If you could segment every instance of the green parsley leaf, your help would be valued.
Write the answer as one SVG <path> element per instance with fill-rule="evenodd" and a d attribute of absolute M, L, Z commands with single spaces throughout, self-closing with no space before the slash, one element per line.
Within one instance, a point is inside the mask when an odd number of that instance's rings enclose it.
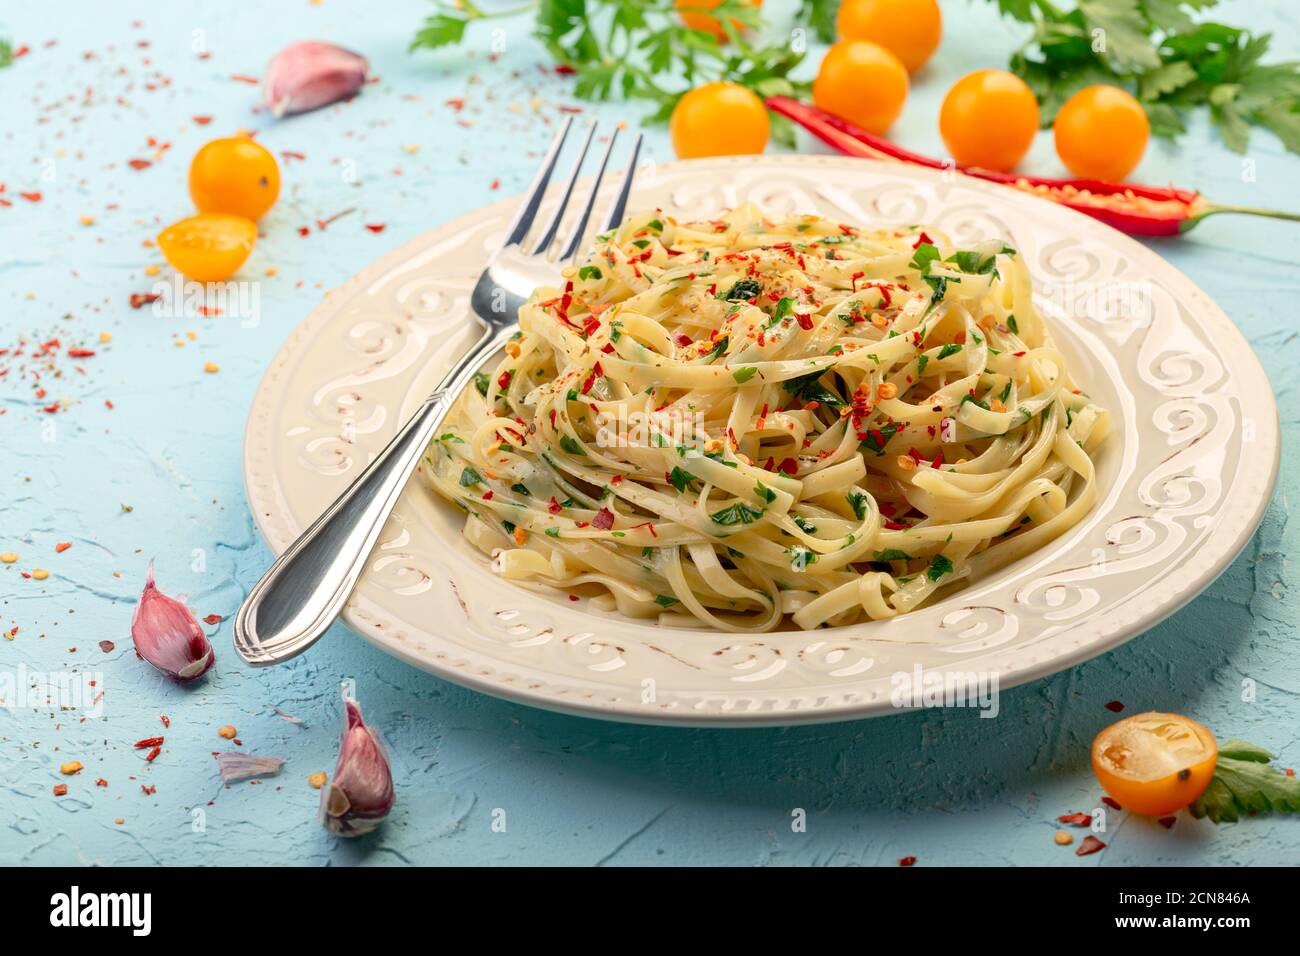
<path fill-rule="evenodd" d="M 1240 740 L 1230 740 L 1221 745 L 1214 774 L 1207 789 L 1188 809 L 1195 818 L 1209 817 L 1214 823 L 1236 821 L 1243 815 L 1273 812 L 1283 813 L 1300 812 L 1300 780 L 1271 765 L 1273 755 L 1264 749 Z"/>
<path fill-rule="evenodd" d="M 742 384 L 754 377 L 758 370 L 756 366 L 748 366 L 743 368 L 738 369 L 733 372 L 733 378 L 738 384 Z"/>
<path fill-rule="evenodd" d="M 675 466 L 669 474 L 669 481 L 678 492 L 684 492 L 691 481 L 696 480 L 696 476 L 681 468 Z"/>
<path fill-rule="evenodd" d="M 738 501 L 727 507 L 711 514 L 712 521 L 720 525 L 729 526 L 740 524 L 748 524 L 761 517 L 764 512 L 760 509 L 755 509 L 742 502 Z"/>
<path fill-rule="evenodd" d="M 951 574 L 954 568 L 951 560 L 941 554 L 937 554 L 932 558 L 930 563 L 926 570 L 926 574 L 930 581 L 937 582 L 946 574 Z"/>
<path fill-rule="evenodd" d="M 458 481 L 461 487 L 470 487 L 478 484 L 482 482 L 482 478 L 478 471 L 472 467 L 466 466 L 462 471 Z"/>

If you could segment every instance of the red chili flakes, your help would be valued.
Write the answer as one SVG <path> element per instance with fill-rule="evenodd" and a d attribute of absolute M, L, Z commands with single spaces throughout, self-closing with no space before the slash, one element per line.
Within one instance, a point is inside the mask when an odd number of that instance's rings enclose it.
<path fill-rule="evenodd" d="M 900 867 L 911 867 L 916 863 L 917 859 L 915 856 L 906 856 L 901 858 L 897 862 Z"/>
<path fill-rule="evenodd" d="M 142 170 L 151 166 L 152 165 L 152 161 L 145 159 L 135 158 L 128 161 L 128 165 L 135 170 Z"/>
<path fill-rule="evenodd" d="M 53 796 L 60 797 L 66 795 L 68 791 L 68 786 L 65 784 L 56 784 L 53 788 Z"/>
<path fill-rule="evenodd" d="M 307 226 L 300 226 L 297 231 L 299 236 L 304 237 L 310 234 L 310 228 Z"/>
<path fill-rule="evenodd" d="M 602 530 L 608 530 L 613 527 L 615 519 L 613 512 L 606 508 L 602 507 L 597 513 L 590 524 L 596 528 Z"/>
<path fill-rule="evenodd" d="M 146 762 L 153 762 L 159 755 L 161 751 L 161 746 L 155 746 L 146 757 Z"/>
<path fill-rule="evenodd" d="M 257 85 L 261 82 L 257 77 L 241 74 L 232 74 L 230 79 L 237 82 L 246 83 L 252 85 Z"/>
<path fill-rule="evenodd" d="M 573 75 L 576 71 L 572 65 L 562 63 L 555 66 L 553 71 L 558 75 Z"/>
<path fill-rule="evenodd" d="M 96 351 L 94 350 L 82 348 L 71 348 L 67 350 L 67 355 L 72 358 L 86 358 L 96 356 Z"/>
<path fill-rule="evenodd" d="M 1117 811 L 1122 811 L 1122 806 L 1112 798 L 1105 795 L 1101 797 L 1101 801 L 1106 805 Z"/>
<path fill-rule="evenodd" d="M 20 192 L 19 195 L 24 199 L 32 203 L 40 202 L 42 198 L 42 193 L 38 191 L 33 192 Z"/>
<path fill-rule="evenodd" d="M 381 233 L 386 229 L 386 224 L 365 224 L 365 228 L 373 233 Z"/>
<path fill-rule="evenodd" d="M 1093 835 L 1088 835 L 1083 840 L 1077 850 L 1075 855 L 1080 857 L 1090 855 L 1106 848 L 1106 844 Z"/>
<path fill-rule="evenodd" d="M 201 126 L 205 126 L 210 124 L 213 118 L 211 115 L 192 115 L 192 121 Z"/>
<path fill-rule="evenodd" d="M 160 298 L 160 294 L 156 293 L 133 293 L 130 297 L 130 306 L 134 309 L 140 309 L 145 305 L 156 301 Z"/>
<path fill-rule="evenodd" d="M 157 747 L 161 745 L 164 741 L 164 737 L 158 736 L 143 739 L 136 742 L 133 746 L 136 749 L 141 749 Z"/>
<path fill-rule="evenodd" d="M 547 506 L 548 513 L 557 514 L 562 511 L 562 507 L 555 496 L 551 496 L 550 500 Z"/>
<path fill-rule="evenodd" d="M 164 727 L 165 728 L 169 728 L 171 723 L 170 718 L 166 715 L 160 715 L 160 720 Z"/>
<path fill-rule="evenodd" d="M 503 390 L 508 388 L 510 384 L 512 376 L 512 370 L 506 370 L 501 373 L 497 380 L 498 387 Z"/>
<path fill-rule="evenodd" d="M 99 646 L 102 652 L 106 653 L 110 653 L 115 650 L 115 643 L 108 639 L 99 641 Z"/>
<path fill-rule="evenodd" d="M 141 787 L 142 792 L 146 795 L 152 795 L 156 793 L 156 786 L 147 786 L 142 784 Z"/>
<path fill-rule="evenodd" d="M 499 190 L 501 183 L 500 179 L 494 179 L 490 185 L 490 189 L 494 191 Z"/>
<path fill-rule="evenodd" d="M 457 112 L 461 111 L 465 106 L 465 100 L 461 98 L 452 98 L 445 101 L 445 105 L 450 107 Z"/>
<path fill-rule="evenodd" d="M 55 544 L 55 553 L 62 553 L 71 548 L 73 544 L 70 542 L 60 542 Z"/>
<path fill-rule="evenodd" d="M 1104 705 L 1107 710 L 1117 713 L 1121 712 L 1125 709 L 1125 705 L 1121 702 L 1117 700 L 1112 700 Z"/>
<path fill-rule="evenodd" d="M 281 156 L 285 161 L 294 160 L 304 161 L 307 157 L 302 152 L 286 150 L 281 150 Z"/>
<path fill-rule="evenodd" d="M 1090 814 L 1079 812 L 1058 816 L 1058 822 L 1081 827 L 1091 826 L 1092 818 Z"/>
<path fill-rule="evenodd" d="M 215 625 L 220 623 L 225 619 L 222 615 L 214 613 L 206 615 L 203 619 L 204 622 L 210 625 Z"/>
<path fill-rule="evenodd" d="M 95 786 L 107 788 L 109 785 L 108 781 L 104 778 L 99 778 L 95 780 Z"/>

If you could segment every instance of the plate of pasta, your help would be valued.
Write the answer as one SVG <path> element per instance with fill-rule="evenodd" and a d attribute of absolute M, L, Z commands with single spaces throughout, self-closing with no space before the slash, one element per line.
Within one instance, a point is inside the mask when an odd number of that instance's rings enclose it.
<path fill-rule="evenodd" d="M 460 397 L 395 511 L 343 616 L 354 630 L 404 660 L 454 681 L 529 704 L 612 719 L 707 725 L 778 724 L 862 717 L 959 695 L 967 688 L 1008 687 L 1076 664 L 1134 636 L 1191 599 L 1236 556 L 1263 515 L 1277 471 L 1277 409 L 1260 365 L 1226 316 L 1186 278 L 1142 245 L 1066 209 L 968 178 L 831 157 L 789 156 L 678 162 L 644 170 L 629 218 L 528 299 L 515 337 Z M 458 219 L 390 253 L 327 297 L 282 348 L 255 397 L 245 441 L 246 485 L 255 520 L 279 552 L 376 453 L 472 337 L 467 293 L 513 208 L 505 202 Z"/>

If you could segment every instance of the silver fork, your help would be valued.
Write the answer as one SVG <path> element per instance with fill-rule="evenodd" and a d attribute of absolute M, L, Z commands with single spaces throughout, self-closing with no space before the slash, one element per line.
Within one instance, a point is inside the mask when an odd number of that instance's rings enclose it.
<path fill-rule="evenodd" d="M 252 665 L 269 665 L 292 658 L 312 645 L 331 624 L 347 600 L 394 505 L 446 413 L 481 365 L 504 345 L 518 329 L 518 310 L 537 286 L 556 283 L 558 269 L 578 254 L 618 132 L 611 135 L 582 209 L 557 259 L 548 257 L 596 130 L 593 124 L 575 162 L 556 209 L 529 252 L 523 245 L 538 212 L 572 123 L 569 116 L 552 143 L 526 197 L 509 228 L 503 247 L 493 254 L 471 293 L 470 304 L 485 329 L 476 344 L 447 372 L 441 382 L 377 457 L 275 562 L 250 592 L 234 620 L 234 644 L 241 657 Z M 641 145 L 638 134 L 626 171 L 601 230 L 609 230 L 622 222 Z"/>

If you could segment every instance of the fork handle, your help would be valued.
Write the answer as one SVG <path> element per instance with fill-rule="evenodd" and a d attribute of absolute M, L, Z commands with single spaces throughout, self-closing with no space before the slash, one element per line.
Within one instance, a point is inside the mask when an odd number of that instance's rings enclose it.
<path fill-rule="evenodd" d="M 504 345 L 517 326 L 486 331 L 473 348 L 450 369 L 433 393 L 347 489 L 293 542 L 252 589 L 236 615 L 233 631 L 236 650 L 248 664 L 263 666 L 285 661 L 304 651 L 320 637 L 338 615 L 356 583 L 385 522 L 435 432 L 458 395 L 484 361 Z"/>

